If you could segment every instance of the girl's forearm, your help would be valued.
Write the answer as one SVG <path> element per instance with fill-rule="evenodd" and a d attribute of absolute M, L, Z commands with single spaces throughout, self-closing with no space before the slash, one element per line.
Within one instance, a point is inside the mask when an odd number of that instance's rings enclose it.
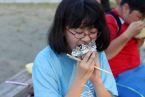
<path fill-rule="evenodd" d="M 95 91 L 97 95 L 97 97 L 112 97 L 112 94 L 106 90 L 105 86 L 104 85 L 101 80 L 97 82 L 95 82 L 93 83 L 95 90 Z"/>
<path fill-rule="evenodd" d="M 75 79 L 70 88 L 66 96 L 64 97 L 80 97 L 81 94 L 84 86 L 85 85 L 85 81 L 82 81 L 78 79 Z"/>

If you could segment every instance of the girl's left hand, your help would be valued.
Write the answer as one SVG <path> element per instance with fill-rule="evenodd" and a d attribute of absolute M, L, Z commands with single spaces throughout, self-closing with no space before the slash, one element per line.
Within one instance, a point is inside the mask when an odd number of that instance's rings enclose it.
<path fill-rule="evenodd" d="M 94 69 L 94 70 L 90 78 L 90 81 L 91 79 L 92 83 L 95 83 L 101 80 L 100 77 L 100 70 L 99 70 L 95 68 Z M 98 57 L 98 53 L 96 51 L 96 62 L 95 66 L 100 68 L 100 63 Z"/>

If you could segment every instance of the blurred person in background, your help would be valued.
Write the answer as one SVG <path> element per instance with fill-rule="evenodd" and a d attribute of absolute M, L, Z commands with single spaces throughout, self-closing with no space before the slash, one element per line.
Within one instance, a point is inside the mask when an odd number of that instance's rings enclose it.
<path fill-rule="evenodd" d="M 119 97 L 141 97 L 145 96 L 145 65 L 140 63 L 139 45 L 140 47 L 143 43 L 144 42 L 144 38 L 138 39 L 140 38 L 135 38 L 137 34 L 139 34 L 141 30 L 145 27 L 145 23 L 143 21 L 145 18 L 145 0 L 123 0 L 120 2 L 120 6 L 111 10 L 111 14 L 107 14 L 106 17 L 107 23 L 110 30 L 111 42 L 109 46 L 105 51 L 108 59 L 109 59 L 109 63 L 116 80 L 119 94 Z"/>

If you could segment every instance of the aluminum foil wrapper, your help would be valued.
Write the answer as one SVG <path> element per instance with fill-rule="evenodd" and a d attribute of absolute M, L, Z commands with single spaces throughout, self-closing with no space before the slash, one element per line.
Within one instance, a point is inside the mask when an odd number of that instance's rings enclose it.
<path fill-rule="evenodd" d="M 96 41 L 93 41 L 88 44 L 86 46 L 85 44 L 81 44 L 81 46 L 77 46 L 74 50 L 73 48 L 71 55 L 75 57 L 80 57 L 87 53 L 89 51 L 96 51 L 96 47 L 97 49 L 95 42 Z"/>

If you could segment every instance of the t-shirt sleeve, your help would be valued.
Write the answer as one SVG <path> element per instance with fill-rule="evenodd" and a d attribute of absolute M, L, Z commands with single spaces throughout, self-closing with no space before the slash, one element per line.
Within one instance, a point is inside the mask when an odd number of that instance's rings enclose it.
<path fill-rule="evenodd" d="M 105 88 L 115 96 L 119 95 L 118 94 L 118 93 L 115 80 L 113 74 L 112 73 L 110 74 L 103 72 L 101 72 L 101 78 L 103 82 L 103 83 L 105 86 Z M 104 52 L 102 52 L 101 56 L 101 60 L 103 61 L 100 61 L 101 67 L 101 68 L 110 72 L 111 72 L 110 65 L 109 67 L 108 61 Z"/>
<path fill-rule="evenodd" d="M 50 63 L 48 59 L 49 59 L 48 57 L 46 58 L 47 57 L 42 55 L 44 54 L 39 54 L 36 58 L 34 62 L 34 63 L 32 71 L 32 75 L 34 90 L 34 97 L 62 97 L 59 91 L 58 84 L 58 83 L 55 77 L 53 70 L 52 71 Z"/>
<path fill-rule="evenodd" d="M 118 28 L 117 23 L 113 16 L 109 15 L 106 15 L 106 20 L 110 33 L 111 40 L 115 39 L 117 36 Z"/>

